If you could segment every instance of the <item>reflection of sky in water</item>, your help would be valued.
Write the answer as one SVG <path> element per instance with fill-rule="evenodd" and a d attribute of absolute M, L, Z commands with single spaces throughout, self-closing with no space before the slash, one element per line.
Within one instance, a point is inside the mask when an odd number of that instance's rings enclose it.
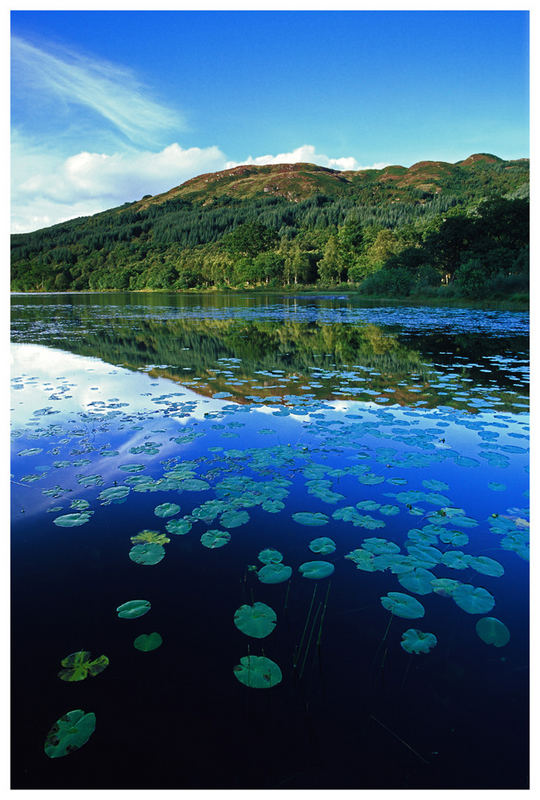
<path fill-rule="evenodd" d="M 128 786 L 136 752 L 162 778 L 174 783 L 171 752 L 160 763 L 162 749 L 177 747 L 166 708 L 189 720 L 182 746 L 191 765 L 217 725 L 220 747 L 213 746 L 215 775 L 229 775 L 228 742 L 241 741 L 252 765 L 273 712 L 275 738 L 265 744 L 264 774 L 281 741 L 293 752 L 298 743 L 294 703 L 305 690 L 334 786 L 344 769 L 341 752 L 350 747 L 353 764 L 367 704 L 375 717 L 419 749 L 432 772 L 407 778 L 407 785 L 448 786 L 458 769 L 464 787 L 474 760 L 483 786 L 495 760 L 510 771 L 521 760 L 525 715 L 516 699 L 526 669 L 527 613 L 528 414 L 494 410 L 489 387 L 462 379 L 463 410 L 439 400 L 432 409 L 415 402 L 413 391 L 399 403 L 378 401 L 379 393 L 357 401 L 352 393 L 332 399 L 314 397 L 312 384 L 327 377 L 339 394 L 359 375 L 374 379 L 369 368 L 314 370 L 301 389 L 291 389 L 286 370 L 255 370 L 268 395 L 240 404 L 223 383 L 212 398 L 194 370 L 187 386 L 169 378 L 34 344 L 12 345 L 12 475 L 16 659 L 15 702 L 20 728 L 15 748 L 46 787 L 52 779 L 25 740 L 32 725 L 39 740 L 58 716 L 72 706 L 97 710 L 98 726 L 80 761 L 100 774 L 120 774 Z M 449 563 L 448 550 L 491 560 L 460 570 L 443 561 L 427 566 L 435 576 L 486 589 L 495 604 L 491 613 L 509 628 L 511 640 L 500 652 L 478 639 L 476 619 L 448 596 L 414 594 L 389 568 L 363 572 L 355 560 L 371 565 L 370 547 L 398 546 L 402 557 L 417 537 L 428 537 Z M 250 602 L 249 590 L 277 611 L 278 623 L 264 649 L 282 668 L 284 682 L 247 714 L 245 694 L 237 695 L 232 669 L 248 648 L 231 621 L 240 602 Z M 299 688 L 291 674 L 291 654 L 300 640 L 315 582 L 300 576 L 299 564 L 322 559 L 309 550 L 309 541 L 328 534 L 336 543 L 336 551 L 321 558 L 334 564 L 323 660 L 315 662 L 316 625 L 304 683 Z M 111 657 L 111 665 L 89 685 L 90 700 L 66 700 L 65 687 L 52 691 L 59 658 L 84 646 Z M 399 760 L 411 753 L 374 722 L 361 746 L 372 775 L 388 774 L 400 786 Z M 257 555 L 264 546 L 278 548 L 292 569 L 291 585 L 265 586 L 246 565 L 261 566 Z M 162 562 L 145 567 L 131 560 L 132 537 L 143 529 L 170 533 Z M 412 593 L 425 608 L 425 619 L 389 618 L 379 599 L 392 591 Z M 138 597 L 151 599 L 153 608 L 144 624 L 119 629 L 114 610 L 120 603 Z M 410 656 L 400 646 L 401 635 L 409 627 L 436 634 L 438 643 L 429 654 Z M 143 663 L 133 661 L 133 636 L 156 629 L 164 644 Z M 153 510 L 167 501 L 181 506 L 173 519 L 189 521 L 192 529 L 175 536 Z M 488 356 L 496 365 L 522 377 L 527 363 L 522 355 Z M 54 521 L 76 512 L 79 501 L 87 501 L 90 512 L 82 524 L 69 529 Z M 225 528 L 231 540 L 215 551 L 204 546 L 204 533 Z M 227 358 L 214 365 L 228 375 L 232 394 L 241 359 Z M 129 486 L 124 502 L 104 506 L 102 492 Z M 115 737 L 117 715 L 127 718 L 132 707 L 134 716 L 120 742 Z M 442 382 L 460 380 L 458 365 L 441 363 Z M 344 786 L 361 786 L 363 778 L 345 766 Z M 293 758 L 274 781 L 288 780 L 299 767 Z M 157 744 L 140 734 L 149 729 L 167 731 Z M 328 578 L 324 578 L 314 608 L 320 616 Z M 448 530 L 460 530 L 462 545 L 444 542 Z M 261 713 L 265 724 L 246 738 L 246 730 Z M 468 414 L 467 406 L 487 398 L 491 405 Z M 32 660 L 36 648 L 44 665 L 38 675 Z M 484 369 L 484 354 L 478 354 L 470 369 Z M 417 550 L 415 568 L 430 555 Z M 310 785 L 304 774 L 297 788 Z M 416 378 L 404 381 L 414 390 Z"/>

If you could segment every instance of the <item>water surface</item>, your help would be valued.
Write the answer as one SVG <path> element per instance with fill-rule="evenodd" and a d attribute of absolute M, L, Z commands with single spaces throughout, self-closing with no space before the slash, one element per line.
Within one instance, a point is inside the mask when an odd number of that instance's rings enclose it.
<path fill-rule="evenodd" d="M 340 296 L 14 295 L 12 299 L 12 562 L 13 788 L 522 788 L 527 787 L 528 563 L 528 315 L 520 312 L 366 306 Z M 73 708 L 96 713 L 96 729 L 84 747 L 62 758 L 49 759 L 42 748 L 52 723 Z M 247 637 L 232 622 L 238 607 L 265 602 L 278 615 L 275 630 L 266 638 Z M 237 679 L 241 657 L 265 656 L 280 666 L 281 682 L 270 688 L 250 688 Z M 62 658 L 81 650 L 109 657 L 109 667 L 76 683 L 58 679 Z M 147 529 L 165 537 L 162 560 L 152 566 L 130 559 L 136 535 Z M 282 584 L 261 583 L 259 554 L 268 547 L 278 550 L 293 573 Z M 438 578 L 485 590 L 489 610 L 464 610 Z M 422 604 L 424 616 L 408 619 L 389 612 L 380 600 L 399 591 Z M 481 640 L 475 625 L 486 616 L 502 621 L 511 636 L 500 648 Z M 434 634 L 438 643 L 427 653 L 411 654 L 402 648 L 403 634 L 411 629 Z M 148 599 L 152 610 L 138 619 L 118 619 L 116 608 L 132 599 Z M 299 565 L 322 559 L 335 567 L 329 578 L 303 578 Z M 143 653 L 132 645 L 136 637 L 156 631 L 164 641 L 158 649 Z M 332 538 L 336 550 L 320 556 L 308 546 L 319 537 Z M 207 531 L 220 531 L 224 546 L 204 547 Z M 166 503 L 181 507 L 164 518 L 154 512 Z M 376 556 L 389 550 L 400 557 L 395 561 Z"/>

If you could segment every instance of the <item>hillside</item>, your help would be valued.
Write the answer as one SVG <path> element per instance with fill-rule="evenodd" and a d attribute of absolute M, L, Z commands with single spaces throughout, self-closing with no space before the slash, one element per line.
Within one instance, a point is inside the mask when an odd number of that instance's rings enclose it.
<path fill-rule="evenodd" d="M 31 233 L 12 235 L 12 289 L 18 291 L 108 289 L 178 289 L 196 287 L 298 284 L 360 282 L 384 266 L 389 258 L 408 248 L 419 248 L 427 237 L 440 230 L 449 216 L 475 217 L 482 202 L 506 197 L 507 209 L 528 196 L 529 159 L 506 161 L 490 154 L 475 154 L 455 164 L 438 161 L 421 161 L 408 168 L 396 165 L 377 170 L 339 171 L 307 163 L 239 166 L 219 172 L 201 175 L 167 191 L 92 216 L 79 218 Z"/>

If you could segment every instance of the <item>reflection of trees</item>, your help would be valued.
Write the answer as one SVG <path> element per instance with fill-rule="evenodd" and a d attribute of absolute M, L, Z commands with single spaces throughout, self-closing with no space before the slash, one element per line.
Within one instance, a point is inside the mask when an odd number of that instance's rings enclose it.
<path fill-rule="evenodd" d="M 49 303 L 22 302 L 16 305 L 13 321 L 14 340 L 44 344 L 133 369 L 152 367 L 151 373 L 183 383 L 195 376 L 199 378 L 198 391 L 209 394 L 224 390 L 232 392 L 237 400 L 254 394 L 264 396 L 310 392 L 320 399 L 332 397 L 335 390 L 343 397 L 342 385 L 348 368 L 364 367 L 370 370 L 369 379 L 363 386 L 394 402 L 410 404 L 422 399 L 430 408 L 439 404 L 468 406 L 464 397 L 453 399 L 453 391 L 463 388 L 459 377 L 441 394 L 437 374 L 430 365 L 433 359 L 454 371 L 457 367 L 463 377 L 473 378 L 476 386 L 492 385 L 493 373 L 480 371 L 481 364 L 460 367 L 453 359 L 456 353 L 474 362 L 483 355 L 505 353 L 514 354 L 518 348 L 526 350 L 526 337 L 504 339 L 462 334 L 451 337 L 446 335 L 398 336 L 374 324 L 299 322 L 286 318 L 282 320 L 242 318 L 242 309 L 253 306 L 253 298 L 233 298 L 230 319 L 204 319 L 200 303 L 201 318 L 167 318 L 159 307 L 146 309 L 128 299 L 117 317 L 116 297 L 100 296 L 98 305 L 89 297 L 72 305 Z M 497 375 L 497 394 L 502 388 L 510 392 L 516 389 L 513 377 L 502 368 Z M 280 370 L 283 381 L 276 387 L 276 376 L 260 375 L 266 370 Z M 505 406 L 512 403 L 512 397 L 500 394 Z M 223 359 L 236 358 L 233 371 Z M 196 306 L 195 298 L 190 298 L 188 305 Z M 357 388 L 351 396 L 362 397 Z M 412 391 L 408 388 L 411 380 L 416 384 Z M 418 383 L 422 385 L 422 394 L 418 394 Z"/>
<path fill-rule="evenodd" d="M 316 367 L 361 365 L 395 373 L 396 377 L 422 368 L 420 354 L 412 348 L 403 346 L 396 337 L 371 324 L 359 325 L 342 323 L 328 324 L 289 321 L 229 319 L 225 320 L 189 319 L 156 321 L 137 314 L 132 319 L 100 317 L 91 306 L 55 307 L 55 325 L 50 325 L 52 308 L 26 305 L 18 309 L 15 330 L 21 332 L 16 339 L 51 345 L 83 355 L 96 356 L 108 362 L 140 368 L 154 363 L 179 368 L 190 367 L 195 373 L 216 369 L 218 358 L 240 358 L 240 371 L 246 378 L 259 369 L 282 369 L 287 373 L 304 372 Z"/>

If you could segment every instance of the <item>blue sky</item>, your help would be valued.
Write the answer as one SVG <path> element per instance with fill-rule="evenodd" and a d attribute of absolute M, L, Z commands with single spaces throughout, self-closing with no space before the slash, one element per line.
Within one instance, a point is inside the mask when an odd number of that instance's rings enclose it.
<path fill-rule="evenodd" d="M 299 12 L 165 11 L 13 11 L 12 16 L 12 230 L 31 230 L 166 190 L 198 174 L 248 162 L 310 161 L 341 170 L 433 159 L 455 162 L 475 152 L 490 152 L 507 159 L 528 157 L 528 14 L 524 11 L 378 11 Z"/>

